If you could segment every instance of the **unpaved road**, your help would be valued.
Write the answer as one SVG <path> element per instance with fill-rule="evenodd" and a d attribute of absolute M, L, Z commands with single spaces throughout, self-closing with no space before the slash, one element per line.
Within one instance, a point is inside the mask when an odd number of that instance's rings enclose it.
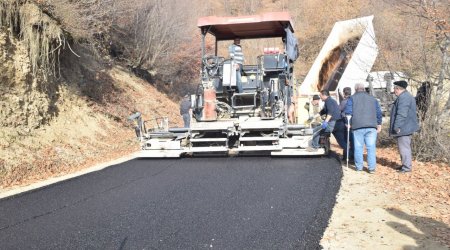
<path fill-rule="evenodd" d="M 335 158 L 293 158 L 243 157 L 239 158 L 192 158 L 172 160 L 133 160 L 47 187 L 0 200 L 0 241 L 3 249 L 215 249 L 314 249 L 319 247 L 319 242 L 328 223 L 343 172 L 339 163 Z"/>

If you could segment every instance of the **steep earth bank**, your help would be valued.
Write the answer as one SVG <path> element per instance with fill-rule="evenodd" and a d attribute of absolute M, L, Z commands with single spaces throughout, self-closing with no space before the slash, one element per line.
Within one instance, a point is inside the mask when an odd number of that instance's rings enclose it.
<path fill-rule="evenodd" d="M 126 118 L 133 112 L 140 111 L 146 120 L 153 120 L 158 117 L 168 116 L 172 125 L 179 125 L 178 105 L 150 84 L 130 74 L 128 70 L 118 66 L 104 65 L 95 60 L 88 50 L 79 47 L 77 51 L 82 53 L 80 58 L 67 56 L 62 58 L 60 79 L 45 80 L 39 77 L 33 77 L 27 51 L 22 43 L 5 30 L 0 31 L 0 124 L 0 185 L 4 187 L 23 184 L 57 175 L 63 175 L 93 163 L 117 157 L 138 149 L 132 125 Z"/>

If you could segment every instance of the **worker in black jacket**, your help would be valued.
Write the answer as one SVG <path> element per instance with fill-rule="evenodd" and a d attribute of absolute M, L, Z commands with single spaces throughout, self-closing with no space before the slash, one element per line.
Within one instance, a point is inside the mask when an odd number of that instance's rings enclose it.
<path fill-rule="evenodd" d="M 336 122 L 341 117 L 339 107 L 337 103 L 334 99 L 330 97 L 330 94 L 328 90 L 322 90 L 320 93 L 320 99 L 324 102 L 324 106 L 322 110 L 320 111 L 320 115 L 326 115 L 325 120 L 321 123 L 322 133 L 329 133 L 333 132 Z M 314 148 L 318 148 L 320 147 L 319 143 L 320 133 L 315 133 L 313 137 L 312 146 Z"/>

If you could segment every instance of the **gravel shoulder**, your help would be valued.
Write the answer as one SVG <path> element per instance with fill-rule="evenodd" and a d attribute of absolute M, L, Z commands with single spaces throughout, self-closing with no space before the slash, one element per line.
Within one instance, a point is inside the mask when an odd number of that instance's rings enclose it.
<path fill-rule="evenodd" d="M 450 191 L 449 185 L 450 181 L 449 166 L 421 163 L 415 161 L 413 173 L 404 175 L 396 173 L 394 169 L 397 159 L 396 151 L 391 148 L 380 148 L 377 153 L 378 166 L 376 174 L 372 175 L 365 172 L 354 172 L 354 165 L 350 164 L 348 169 L 343 162 L 343 177 L 340 189 L 330 222 L 321 241 L 321 246 L 325 249 L 450 249 L 450 224 L 449 217 L 450 201 L 449 197 Z"/>

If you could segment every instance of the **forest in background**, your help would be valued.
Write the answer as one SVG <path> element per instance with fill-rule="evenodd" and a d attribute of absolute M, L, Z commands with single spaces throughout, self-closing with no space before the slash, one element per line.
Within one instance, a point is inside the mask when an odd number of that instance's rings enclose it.
<path fill-rule="evenodd" d="M 388 70 L 405 72 L 418 83 L 424 80 L 438 81 L 442 64 L 443 51 L 448 50 L 449 5 L 447 1 L 398 0 L 393 1 L 345 0 L 307 0 L 303 1 L 273 0 L 226 1 L 214 0 L 199 1 L 167 0 L 142 1 L 138 0 L 104 0 L 100 1 L 80 0 L 27 0 L 36 3 L 60 23 L 63 30 L 67 32 L 74 43 L 88 44 L 94 48 L 96 53 L 108 54 L 116 60 L 124 63 L 138 74 L 154 82 L 160 81 L 166 84 L 177 84 L 176 89 L 184 89 L 179 85 L 197 83 L 199 76 L 200 50 L 200 37 L 196 22 L 198 17 L 207 15 L 228 16 L 256 14 L 269 11 L 289 11 L 293 20 L 295 32 L 301 44 L 300 57 L 296 67 L 297 79 L 305 76 L 335 22 L 363 16 L 374 15 L 374 23 L 377 43 L 380 48 L 380 52 L 373 70 Z M 28 2 L 24 0 L 1 0 L 5 2 Z"/>

